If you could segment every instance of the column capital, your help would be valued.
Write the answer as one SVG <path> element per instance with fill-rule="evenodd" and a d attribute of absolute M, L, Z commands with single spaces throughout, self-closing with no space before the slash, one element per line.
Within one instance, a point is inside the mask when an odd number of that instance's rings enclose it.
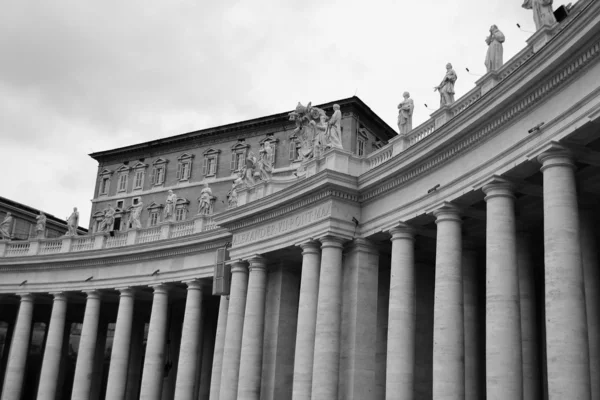
<path fill-rule="evenodd" d="M 389 230 L 388 232 L 391 236 L 391 241 L 403 239 L 408 240 L 415 240 L 415 231 L 413 227 L 405 223 L 401 223 Z"/>
<path fill-rule="evenodd" d="M 360 250 L 367 253 L 379 254 L 379 249 L 374 243 L 367 239 L 358 237 L 359 238 L 354 238 L 354 240 L 347 245 L 346 249 L 347 251 Z"/>
<path fill-rule="evenodd" d="M 537 160 L 542 164 L 541 170 L 542 172 L 547 169 L 551 167 L 561 166 L 565 167 L 576 168 L 573 154 L 568 150 L 560 146 L 555 146 L 555 147 L 537 156 Z"/>
<path fill-rule="evenodd" d="M 34 294 L 27 292 L 23 292 L 25 293 L 17 293 L 18 296 L 20 296 L 20 301 L 23 302 L 34 302 L 35 298 Z"/>
<path fill-rule="evenodd" d="M 482 190 L 486 195 L 484 199 L 487 202 L 489 199 L 497 197 L 507 197 L 513 199 L 515 198 L 514 193 L 514 185 L 510 182 L 506 180 L 499 177 L 493 177 L 489 182 L 483 185 Z"/>
<path fill-rule="evenodd" d="M 345 239 L 335 236 L 328 235 L 323 237 L 319 238 L 319 240 L 321 243 L 321 247 L 322 249 L 327 248 L 336 248 L 343 249 L 343 245 L 346 241 Z"/>
<path fill-rule="evenodd" d="M 86 291 L 82 291 L 87 294 L 86 295 L 88 300 L 91 299 L 96 299 L 100 300 L 102 296 L 100 291 L 96 290 L 88 290 Z"/>
<path fill-rule="evenodd" d="M 302 248 L 302 255 L 309 254 L 319 254 L 320 247 L 320 243 L 316 241 L 312 240 L 298 244 L 296 245 Z"/>
<path fill-rule="evenodd" d="M 57 291 L 59 292 L 50 292 L 49 295 L 50 293 L 53 297 L 53 301 L 55 302 L 60 301 L 67 301 L 69 296 L 68 295 L 67 293 L 62 291 Z"/>
<path fill-rule="evenodd" d="M 196 290 L 202 291 L 203 290 L 203 286 L 201 282 L 197 279 L 193 279 L 193 280 L 184 281 L 184 282 L 187 286 L 187 291 Z"/>
<path fill-rule="evenodd" d="M 158 283 L 160 284 L 150 285 L 150 287 L 152 287 L 154 295 L 159 294 L 168 294 L 170 288 L 169 285 L 168 285 L 164 283 Z"/>
<path fill-rule="evenodd" d="M 436 224 L 443 221 L 451 221 L 462 222 L 461 216 L 461 212 L 460 208 L 453 204 L 446 201 L 442 206 L 432 211 L 432 213 L 436 218 Z"/>
<path fill-rule="evenodd" d="M 264 257 L 260 255 L 254 255 L 248 259 L 249 265 L 249 271 L 251 272 L 254 270 L 262 270 L 266 271 L 267 267 L 267 259 Z"/>
<path fill-rule="evenodd" d="M 120 292 L 120 297 L 134 297 L 136 293 L 136 289 L 132 287 L 123 287 L 119 288 L 115 288 Z"/>
<path fill-rule="evenodd" d="M 243 273 L 248 274 L 248 266 L 246 261 L 241 260 L 237 260 L 231 264 L 231 270 L 232 274 L 235 273 Z"/>

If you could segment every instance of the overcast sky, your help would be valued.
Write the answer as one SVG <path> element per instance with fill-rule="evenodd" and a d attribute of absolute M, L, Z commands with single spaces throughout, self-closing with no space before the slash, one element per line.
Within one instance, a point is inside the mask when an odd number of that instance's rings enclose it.
<path fill-rule="evenodd" d="M 415 101 L 414 127 L 430 117 L 423 103 L 437 109 L 440 96 L 432 91 L 445 74 L 445 63 L 452 62 L 458 75 L 457 98 L 471 89 L 478 78 L 465 72 L 484 74 L 485 41 L 490 25 L 496 23 L 506 36 L 504 47 L 505 61 L 521 50 L 530 34 L 517 29 L 535 30 L 531 11 L 522 9 L 520 0 L 457 0 L 283 1 L 176 1 L 139 0 L 68 1 L 3 0 L 0 15 L 0 155 L 3 167 L 0 195 L 66 219 L 73 206 L 80 207 L 80 222 L 87 227 L 98 164 L 87 154 L 172 135 L 292 110 L 298 101 L 319 104 L 356 94 L 396 130 L 397 105 L 406 89 Z"/>

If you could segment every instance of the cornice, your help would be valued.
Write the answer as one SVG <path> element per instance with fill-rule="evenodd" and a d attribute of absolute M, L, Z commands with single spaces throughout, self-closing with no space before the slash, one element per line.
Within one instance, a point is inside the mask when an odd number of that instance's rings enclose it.
<path fill-rule="evenodd" d="M 481 111 L 485 107 L 489 107 L 494 100 L 494 96 L 486 95 L 478 102 L 442 127 L 434 134 L 411 148 L 401 156 L 391 162 L 384 163 L 360 177 L 359 181 L 368 181 L 371 177 L 381 175 L 384 169 L 393 170 L 408 158 L 421 151 L 434 140 L 446 139 L 446 143 L 441 144 L 442 149 L 436 149 L 430 150 L 428 155 L 418 158 L 419 162 L 406 166 L 402 172 L 396 171 L 382 180 L 376 181 L 370 181 L 361 194 L 360 201 L 366 202 L 378 195 L 394 189 L 445 164 L 491 136 L 505 126 L 565 85 L 582 72 L 600 55 L 600 40 L 596 39 L 594 43 L 578 51 L 575 56 L 566 58 L 560 65 L 556 72 L 536 85 L 525 91 L 524 96 L 510 96 L 517 99 L 500 114 L 484 125 L 465 130 L 460 130 L 456 138 L 447 138 L 456 131 L 457 125 L 470 118 L 475 114 L 479 114 L 481 119 L 488 119 L 489 115 Z M 512 88 L 509 84 L 513 79 L 519 79 L 515 75 L 503 82 L 505 92 Z M 487 99 L 485 103 L 481 101 Z"/>

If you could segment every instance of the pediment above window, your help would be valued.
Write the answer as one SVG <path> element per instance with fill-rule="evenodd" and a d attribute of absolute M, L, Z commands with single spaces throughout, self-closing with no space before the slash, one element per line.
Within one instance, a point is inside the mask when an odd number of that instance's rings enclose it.
<path fill-rule="evenodd" d="M 259 143 L 262 147 L 264 144 L 264 143 L 268 141 L 272 143 L 270 144 L 275 144 L 279 142 L 279 139 L 277 138 L 272 134 L 267 134 L 264 138 L 259 141 Z"/>
<path fill-rule="evenodd" d="M 209 148 L 202 154 L 205 156 L 213 155 L 218 154 L 222 151 L 218 149 Z"/>
<path fill-rule="evenodd" d="M 250 147 L 250 145 L 245 143 L 246 142 L 239 142 L 231 146 L 231 149 L 234 151 L 238 150 L 242 150 L 246 149 Z"/>
<path fill-rule="evenodd" d="M 176 206 L 180 206 L 185 205 L 185 206 L 189 205 L 190 201 L 184 198 L 178 198 L 176 202 Z"/>
<path fill-rule="evenodd" d="M 193 154 L 185 153 L 184 153 L 177 158 L 179 161 L 183 161 L 195 158 Z"/>
<path fill-rule="evenodd" d="M 156 166 L 157 165 L 164 164 L 168 163 L 168 160 L 165 159 L 161 157 L 162 158 L 159 158 L 152 163 L 152 165 Z"/>
<path fill-rule="evenodd" d="M 113 173 L 114 172 L 108 169 L 104 169 L 100 172 L 99 176 L 108 177 L 112 175 Z"/>
<path fill-rule="evenodd" d="M 146 164 L 140 161 L 139 161 L 135 164 L 134 164 L 132 168 L 137 170 L 138 169 L 144 169 L 148 167 L 148 164 Z"/>
<path fill-rule="evenodd" d="M 154 211 L 160 210 L 160 209 L 164 208 L 164 206 L 163 204 L 159 204 L 155 202 L 151 202 L 149 206 L 146 209 L 151 212 Z"/>
<path fill-rule="evenodd" d="M 127 165 L 123 164 L 115 171 L 118 173 L 120 173 L 129 172 L 131 169 L 132 168 Z"/>
<path fill-rule="evenodd" d="M 94 219 L 99 220 L 103 219 L 104 217 L 104 211 L 96 211 L 92 216 Z"/>

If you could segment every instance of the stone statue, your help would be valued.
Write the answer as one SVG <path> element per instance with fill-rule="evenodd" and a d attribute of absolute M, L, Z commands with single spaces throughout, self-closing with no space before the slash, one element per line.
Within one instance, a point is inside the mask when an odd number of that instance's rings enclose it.
<path fill-rule="evenodd" d="M 172 190 L 168 190 L 168 195 L 166 200 L 166 204 L 163 213 L 163 220 L 166 222 L 172 221 L 175 212 L 175 208 L 177 200 L 177 196 Z"/>
<path fill-rule="evenodd" d="M 204 187 L 201 191 L 200 196 L 197 200 L 198 200 L 198 215 L 212 215 L 213 213 L 214 202 L 216 198 L 212 195 L 212 191 L 209 186 L 208 183 L 204 183 Z"/>
<path fill-rule="evenodd" d="M 100 224 L 98 230 L 100 232 L 106 232 L 112 230 L 114 223 L 114 218 L 116 211 L 112 205 L 113 204 L 109 204 L 109 206 L 107 210 L 105 210 L 103 219 Z"/>
<path fill-rule="evenodd" d="M 240 175 L 239 177 L 235 179 L 232 185 L 232 187 L 227 196 L 228 202 L 228 208 L 233 208 L 237 207 L 238 201 L 238 195 L 237 190 L 243 186 L 243 179 Z"/>
<path fill-rule="evenodd" d="M 525 0 L 521 7 L 533 10 L 534 22 L 536 26 L 536 31 L 547 25 L 550 26 L 557 22 L 554 15 L 552 7 L 553 0 Z"/>
<path fill-rule="evenodd" d="M 328 122 L 327 147 L 335 148 L 339 149 L 343 149 L 342 139 L 341 132 L 341 121 L 342 115 L 338 103 L 333 105 L 334 112 Z"/>
<path fill-rule="evenodd" d="M 488 45 L 488 48 L 485 61 L 485 65 L 487 69 L 487 72 L 498 70 L 503 64 L 503 47 L 502 43 L 506 40 L 504 35 L 495 24 L 490 27 L 490 34 L 485 40 Z"/>
<path fill-rule="evenodd" d="M 324 110 L 312 106 L 310 101 L 306 107 L 299 102 L 294 111 L 288 114 L 290 120 L 295 121 L 296 127 L 289 139 L 300 142 L 300 148 L 299 152 L 303 162 L 314 157 L 314 144 L 317 134 L 317 126 L 321 121 L 321 115 L 325 115 Z"/>
<path fill-rule="evenodd" d="M 255 177 L 257 159 L 251 150 L 246 157 L 245 164 L 242 169 L 240 174 L 243 180 L 244 185 L 248 186 L 252 186 L 256 184 Z"/>
<path fill-rule="evenodd" d="M 328 129 L 327 118 L 324 113 L 319 116 L 319 122 L 310 121 L 310 127 L 314 130 L 313 151 L 313 157 L 321 155 L 324 150 L 327 146 L 327 127 Z"/>
<path fill-rule="evenodd" d="M 140 219 L 143 208 L 143 202 L 141 201 L 140 200 L 137 204 L 132 207 L 129 218 L 129 224 L 131 225 L 132 229 L 141 229 L 142 227 Z"/>
<path fill-rule="evenodd" d="M 259 158 L 257 162 L 257 170 L 259 174 L 259 178 L 263 181 L 267 181 L 271 179 L 272 175 L 273 168 L 273 164 L 271 160 L 273 155 L 273 148 L 271 147 L 270 140 L 266 140 L 263 145 L 263 148 L 259 152 Z"/>
<path fill-rule="evenodd" d="M 36 218 L 36 227 L 35 225 L 36 238 L 45 238 L 45 232 L 46 228 L 47 218 L 44 213 L 40 211 L 38 216 Z"/>
<path fill-rule="evenodd" d="M 439 85 L 434 88 L 434 91 L 439 91 L 440 95 L 440 107 L 449 106 L 455 101 L 454 98 L 455 91 L 454 90 L 454 85 L 457 79 L 457 74 L 452 68 L 452 64 L 448 63 L 446 66 L 447 71 L 445 76 Z"/>
<path fill-rule="evenodd" d="M 0 236 L 2 240 L 7 240 L 11 238 L 11 232 L 14 218 L 13 218 L 11 213 L 9 212 L 8 211 L 4 219 L 0 225 Z"/>
<path fill-rule="evenodd" d="M 72 213 L 67 219 L 67 231 L 66 236 L 77 236 L 77 232 L 79 216 L 78 210 L 75 206 Z"/>
<path fill-rule="evenodd" d="M 414 103 L 410 96 L 409 92 L 404 92 L 403 95 L 404 99 L 398 106 L 399 113 L 398 116 L 398 126 L 400 135 L 405 135 L 409 133 L 412 129 L 412 117 L 414 109 Z"/>

